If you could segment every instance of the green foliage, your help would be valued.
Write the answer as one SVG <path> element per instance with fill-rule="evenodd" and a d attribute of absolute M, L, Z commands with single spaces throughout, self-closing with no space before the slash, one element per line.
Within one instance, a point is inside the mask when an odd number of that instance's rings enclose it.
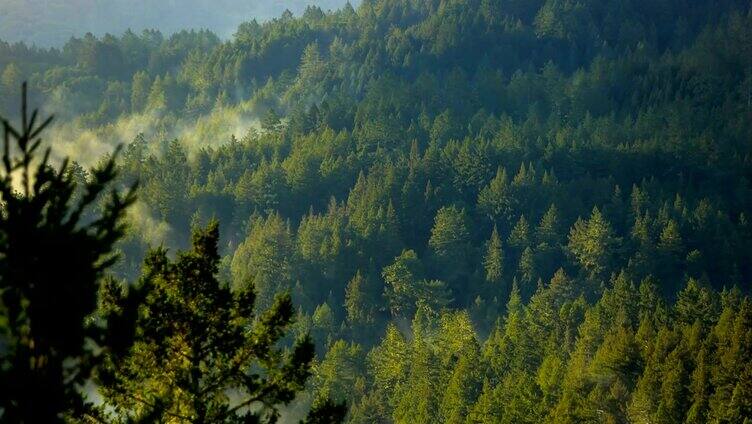
<path fill-rule="evenodd" d="M 584 271 L 588 272 L 591 277 L 603 276 L 606 271 L 612 267 L 619 241 L 609 224 L 598 209 L 594 208 L 590 217 L 587 221 L 579 220 L 575 223 L 570 233 L 568 246 L 569 250 L 575 257 Z"/>
<path fill-rule="evenodd" d="M 357 326 L 367 326 L 375 323 L 377 312 L 374 299 L 378 298 L 381 294 L 374 290 L 375 286 L 370 278 L 366 277 L 358 270 L 355 276 L 351 279 L 346 288 L 345 299 L 345 306 L 348 321 Z"/>
<path fill-rule="evenodd" d="M 521 251 L 529 247 L 531 242 L 531 231 L 528 223 L 524 215 L 522 215 L 512 229 L 509 236 L 508 241 L 509 245 Z"/>
<path fill-rule="evenodd" d="M 151 82 L 148 74 L 142 70 L 133 75 L 133 79 L 131 87 L 131 109 L 132 113 L 136 113 L 144 111 L 149 101 L 151 86 Z"/>
<path fill-rule="evenodd" d="M 448 281 L 456 284 L 468 272 L 470 249 L 470 235 L 465 211 L 454 206 L 440 208 L 436 215 L 428 244 L 432 254 L 432 261 L 440 271 L 439 275 Z"/>
<path fill-rule="evenodd" d="M 63 422 L 63 414 L 67 412 L 81 416 L 90 408 L 77 388 L 87 381 L 98 358 L 96 344 L 106 348 L 105 334 L 89 318 L 97 306 L 97 292 L 107 269 L 118 259 L 114 247 L 125 231 L 125 210 L 134 200 L 133 189 L 123 193 L 113 186 L 116 174 L 114 159 L 106 161 L 80 181 L 75 167 L 64 161 L 56 170 L 51 163 L 49 149 L 40 157 L 41 133 L 51 123 L 51 118 L 40 122 L 37 110 L 28 115 L 26 84 L 22 88 L 21 129 L 2 119 L 3 137 L 2 170 L 0 176 L 0 333 L 0 419 L 4 422 Z M 3 83 L 10 83 L 12 69 L 3 73 Z"/>
<path fill-rule="evenodd" d="M 258 217 L 252 223 L 248 236 L 235 252 L 231 264 L 231 270 L 233 286 L 236 290 L 252 290 L 257 292 L 259 307 L 266 308 L 272 304 L 275 293 L 290 289 L 293 283 L 295 259 L 293 255 L 293 238 L 289 227 L 279 215 L 272 215 L 265 219 Z"/>
<path fill-rule="evenodd" d="M 109 286 L 102 311 L 103 319 L 111 325 L 133 317 L 133 345 L 105 353 L 105 366 L 98 372 L 96 381 L 104 397 L 103 414 L 114 412 L 114 420 L 150 420 L 163 421 L 176 420 L 201 423 L 248 422 L 274 422 L 279 416 L 279 406 L 291 402 L 309 376 L 315 349 L 309 337 L 301 338 L 288 352 L 277 345 L 294 317 L 290 295 L 277 297 L 272 306 L 258 316 L 254 315 L 255 294 L 252 290 L 232 291 L 216 279 L 220 259 L 217 250 L 219 239 L 218 223 L 214 221 L 207 228 L 193 232 L 191 251 L 179 252 L 174 262 L 168 258 L 164 249 L 153 250 L 145 260 L 143 274 L 136 285 L 127 289 L 114 284 Z"/>
<path fill-rule="evenodd" d="M 503 253 L 501 240 L 496 226 L 495 226 L 487 246 L 487 250 L 485 255 L 483 264 L 485 269 L 485 280 L 490 283 L 500 283 L 504 274 L 504 253 Z"/>
<path fill-rule="evenodd" d="M 335 414 L 337 405 L 322 401 L 328 391 L 349 401 L 351 422 L 742 422 L 749 418 L 746 302 L 752 277 L 752 244 L 750 170 L 751 17 L 747 0 L 681 2 L 630 0 L 439 0 L 433 1 L 373 0 L 327 13 L 313 6 L 298 18 L 289 13 L 271 21 L 242 23 L 233 38 L 222 42 L 210 33 L 185 31 L 166 38 L 154 31 L 113 37 L 72 39 L 60 52 L 0 43 L 0 67 L 14 79 L 27 75 L 43 97 L 64 113 L 61 131 L 76 135 L 75 150 L 100 146 L 91 139 L 119 140 L 136 128 L 142 132 L 118 162 L 124 184 L 140 179 L 144 189 L 129 237 L 118 245 L 128 260 L 117 268 L 118 275 L 133 275 L 148 243 L 186 249 L 189 226 L 217 216 L 226 230 L 218 272 L 239 292 L 256 288 L 259 311 L 272 305 L 275 294 L 290 291 L 298 307 L 295 334 L 315 333 L 320 375 L 304 400 Z"/>
<path fill-rule="evenodd" d="M 424 278 L 424 271 L 422 263 L 413 250 L 403 251 L 401 255 L 395 258 L 394 263 L 388 266 L 383 269 L 382 276 L 386 284 L 385 293 L 389 303 L 390 312 L 396 316 L 409 316 L 414 311 L 416 299 L 418 291 L 417 286 L 419 281 Z"/>
<path fill-rule="evenodd" d="M 365 368 L 365 355 L 361 346 L 353 343 L 348 343 L 343 340 L 338 340 L 330 346 L 322 362 L 314 367 L 314 391 L 317 398 L 325 399 L 346 400 L 350 402 L 362 394 L 364 388 L 361 375 Z"/>

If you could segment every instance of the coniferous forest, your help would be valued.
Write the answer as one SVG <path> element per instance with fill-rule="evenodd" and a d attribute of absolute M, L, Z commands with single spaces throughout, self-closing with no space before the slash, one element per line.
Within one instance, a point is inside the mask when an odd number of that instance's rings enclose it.
<path fill-rule="evenodd" d="M 0 422 L 17 423 L 497 423 L 752 423 L 752 3 L 748 0 L 365 0 L 330 11 L 314 6 L 266 21 L 247 20 L 228 39 L 198 28 L 167 34 L 154 30 L 74 37 L 58 48 L 0 41 L 0 108 L 4 141 L 0 179 Z"/>

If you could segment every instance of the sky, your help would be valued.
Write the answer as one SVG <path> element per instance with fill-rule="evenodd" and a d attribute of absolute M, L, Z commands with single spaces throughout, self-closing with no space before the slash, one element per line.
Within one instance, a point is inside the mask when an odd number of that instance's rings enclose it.
<path fill-rule="evenodd" d="M 182 29 L 210 29 L 225 39 L 230 37 L 240 23 L 253 19 L 264 20 L 280 16 L 287 8 L 297 15 L 302 13 L 307 5 L 314 4 L 325 10 L 340 8 L 348 0 L 0 0 L 0 39 L 10 42 L 21 41 L 43 47 L 60 47 L 72 36 L 81 36 L 89 32 L 99 36 L 108 33 L 119 35 L 129 28 L 137 32 L 146 29 L 158 29 L 167 35 Z M 354 6 L 359 0 L 350 0 Z"/>

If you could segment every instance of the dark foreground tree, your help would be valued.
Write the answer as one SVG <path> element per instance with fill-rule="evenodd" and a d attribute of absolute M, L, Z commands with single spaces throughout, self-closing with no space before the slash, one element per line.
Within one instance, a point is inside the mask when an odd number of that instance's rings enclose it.
<path fill-rule="evenodd" d="M 85 318 L 96 310 L 99 283 L 104 271 L 114 262 L 113 245 L 123 234 L 125 208 L 134 201 L 133 189 L 123 195 L 107 188 L 116 176 L 113 160 L 93 171 L 87 181 L 78 187 L 67 161 L 55 170 L 49 163 L 49 149 L 39 158 L 40 134 L 51 122 L 51 118 L 39 122 L 37 111 L 27 114 L 26 87 L 24 83 L 22 97 L 22 127 L 18 129 L 2 118 L 3 149 L 0 179 L 0 421 L 16 423 L 50 423 L 62 421 L 61 412 L 82 413 L 84 402 L 78 388 L 89 377 L 94 355 L 85 340 L 99 338 L 94 327 L 85 325 Z M 100 201 L 107 191 L 106 200 Z"/>
<path fill-rule="evenodd" d="M 179 252 L 173 262 L 162 248 L 154 250 L 146 257 L 140 281 L 127 290 L 115 283 L 108 285 L 102 307 L 103 317 L 112 330 L 131 327 L 120 323 L 135 320 L 135 342 L 124 350 L 113 349 L 105 354 L 107 364 L 99 371 L 97 380 L 105 399 L 104 411 L 116 420 L 133 422 L 240 423 L 275 422 L 280 415 L 277 407 L 290 403 L 298 392 L 304 389 L 314 355 L 314 346 L 308 336 L 298 340 L 290 350 L 281 347 L 281 341 L 294 316 L 290 295 L 279 295 L 273 305 L 258 317 L 253 315 L 255 296 L 253 290 L 233 291 L 216 277 L 220 260 L 217 250 L 219 237 L 218 224 L 214 222 L 204 229 L 194 231 L 191 251 Z M 324 402 L 314 407 L 307 420 L 312 423 L 339 422 L 344 418 L 345 406 Z"/>

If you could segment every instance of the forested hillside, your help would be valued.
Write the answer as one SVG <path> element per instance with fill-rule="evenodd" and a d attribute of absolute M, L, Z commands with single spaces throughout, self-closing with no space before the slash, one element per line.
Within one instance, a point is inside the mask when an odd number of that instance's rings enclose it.
<path fill-rule="evenodd" d="M 96 35 L 119 34 L 129 29 L 139 32 L 146 28 L 158 28 L 164 32 L 171 33 L 187 28 L 203 28 L 215 31 L 222 37 L 229 37 L 240 22 L 251 19 L 266 20 L 279 16 L 287 9 L 299 14 L 309 5 L 315 4 L 325 10 L 340 8 L 347 0 L 255 0 L 251 1 L 237 0 L 163 0 L 159 1 L 149 0 L 0 0 L 0 38 L 12 42 L 23 42 L 45 47 L 60 47 L 73 36 L 81 36 L 89 32 Z"/>
<path fill-rule="evenodd" d="M 168 37 L 156 31 L 74 39 L 57 51 L 0 43 L 0 115 L 14 116 L 19 82 L 28 78 L 34 99 L 59 116 L 52 143 L 77 160 L 75 179 L 87 181 L 86 167 L 107 157 L 116 143 L 126 144 L 116 162 L 123 188 L 138 180 L 138 201 L 129 211 L 129 233 L 117 246 L 125 255 L 114 267 L 118 279 L 135 280 L 148 246 L 188 247 L 190 228 L 217 219 L 221 230 L 217 273 L 237 294 L 254 287 L 256 309 L 271 307 L 276 293 L 289 292 L 297 311 L 293 334 L 312 334 L 317 351 L 306 399 L 346 400 L 350 423 L 711 423 L 752 423 L 752 127 L 752 3 L 745 0 L 366 0 L 329 13 L 310 6 L 300 17 L 287 13 L 266 23 L 244 22 L 228 42 L 207 31 L 184 31 Z"/>

